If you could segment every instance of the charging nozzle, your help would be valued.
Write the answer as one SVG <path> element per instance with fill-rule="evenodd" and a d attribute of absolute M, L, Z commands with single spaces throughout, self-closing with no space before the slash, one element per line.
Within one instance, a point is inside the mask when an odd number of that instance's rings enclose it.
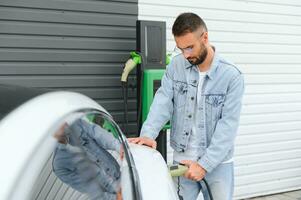
<path fill-rule="evenodd" d="M 168 166 L 169 172 L 172 177 L 177 177 L 182 176 L 187 172 L 188 168 L 188 167 L 180 163 L 181 164 L 176 164 L 170 165 Z M 206 188 L 206 189 L 208 192 L 209 198 L 210 200 L 214 200 L 208 183 L 204 177 L 201 181 L 202 182 L 205 184 Z M 201 199 L 203 200 L 203 194 L 201 191 L 197 199 L 197 200 Z"/>
<path fill-rule="evenodd" d="M 171 176 L 174 177 L 183 176 L 186 172 L 188 169 L 188 167 L 184 165 L 179 164 L 177 165 L 170 165 L 168 166 L 169 170 Z"/>
<path fill-rule="evenodd" d="M 141 57 L 137 52 L 133 51 L 131 53 L 130 51 L 131 58 L 129 58 L 125 64 L 121 78 L 122 83 L 123 82 L 127 82 L 127 79 L 130 72 L 139 64 L 141 64 Z"/>

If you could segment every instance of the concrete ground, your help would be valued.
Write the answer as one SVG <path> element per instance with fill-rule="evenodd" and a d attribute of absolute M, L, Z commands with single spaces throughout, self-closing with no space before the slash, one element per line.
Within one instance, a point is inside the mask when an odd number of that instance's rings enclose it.
<path fill-rule="evenodd" d="M 301 200 L 301 190 L 296 190 L 298 191 L 295 191 L 283 193 L 272 195 L 265 196 L 253 198 L 244 199 L 247 200 Z"/>

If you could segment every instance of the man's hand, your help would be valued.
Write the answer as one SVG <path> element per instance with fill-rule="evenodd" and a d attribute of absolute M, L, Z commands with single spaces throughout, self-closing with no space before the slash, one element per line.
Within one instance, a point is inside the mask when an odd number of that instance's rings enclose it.
<path fill-rule="evenodd" d="M 123 160 L 124 156 L 124 149 L 122 145 L 121 144 L 119 155 L 120 153 L 120 159 Z"/>
<path fill-rule="evenodd" d="M 156 149 L 157 145 L 157 142 L 154 140 L 150 138 L 146 137 L 137 137 L 135 138 L 128 138 L 128 141 L 131 143 L 142 145 L 145 145 L 150 147 Z"/>
<path fill-rule="evenodd" d="M 206 170 L 196 162 L 194 161 L 188 160 L 184 160 L 180 162 L 188 167 L 188 168 L 187 172 L 184 175 L 185 177 L 194 181 L 198 181 L 202 180 L 205 176 L 206 174 Z"/>
<path fill-rule="evenodd" d="M 121 187 L 116 196 L 116 200 L 122 200 L 122 196 Z"/>

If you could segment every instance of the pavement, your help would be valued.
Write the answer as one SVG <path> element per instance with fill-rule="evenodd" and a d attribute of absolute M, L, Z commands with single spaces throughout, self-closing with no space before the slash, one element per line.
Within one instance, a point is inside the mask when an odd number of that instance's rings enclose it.
<path fill-rule="evenodd" d="M 295 191 L 283 193 L 272 195 L 265 196 L 252 198 L 244 199 L 247 200 L 301 200 L 301 190 L 296 190 L 298 191 Z"/>

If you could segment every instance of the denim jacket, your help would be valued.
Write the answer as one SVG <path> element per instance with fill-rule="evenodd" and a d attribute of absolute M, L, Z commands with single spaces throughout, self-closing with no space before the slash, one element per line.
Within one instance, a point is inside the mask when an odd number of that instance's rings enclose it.
<path fill-rule="evenodd" d="M 103 129 L 99 125 L 91 124 L 81 119 L 79 119 L 73 123 L 70 127 L 65 128 L 65 134 L 69 140 L 69 144 L 63 144 L 59 143 L 54 153 L 53 164 L 53 171 L 62 181 L 80 192 L 88 194 L 91 199 L 105 199 L 107 200 L 116 199 L 116 194 L 120 178 L 120 169 L 119 165 L 115 159 L 107 150 L 114 150 L 119 152 L 120 148 L 120 144 L 118 140 L 113 137 L 112 134 Z"/>
<path fill-rule="evenodd" d="M 171 124 L 171 137 L 170 142 L 171 146 L 175 151 L 182 152 L 186 150 L 188 141 L 191 134 L 193 122 L 192 118 L 194 111 L 197 124 L 196 131 L 199 135 L 201 141 L 198 158 L 198 162 L 207 172 L 211 172 L 214 168 L 222 162 L 233 157 L 234 141 L 238 128 L 244 88 L 244 81 L 242 73 L 233 65 L 215 53 L 212 63 L 209 70 L 206 75 L 201 91 L 202 101 L 199 105 L 195 104 L 197 93 L 197 89 L 199 78 L 198 67 L 189 63 L 182 54 L 175 56 L 168 67 L 161 81 L 161 86 L 156 93 L 147 118 L 142 127 L 140 135 L 155 139 L 164 125 L 170 120 Z"/>

